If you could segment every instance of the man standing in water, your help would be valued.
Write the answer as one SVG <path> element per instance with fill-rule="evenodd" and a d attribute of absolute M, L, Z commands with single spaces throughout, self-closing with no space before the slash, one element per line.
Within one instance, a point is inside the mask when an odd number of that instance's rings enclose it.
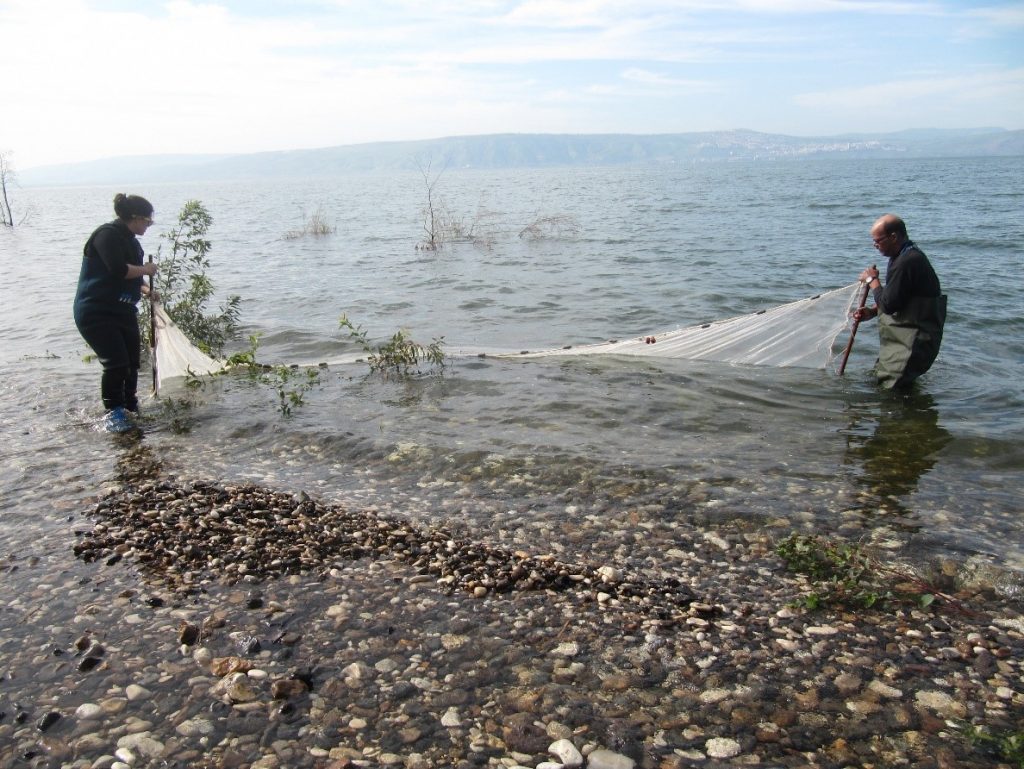
<path fill-rule="evenodd" d="M 892 214 L 887 214 L 876 220 L 870 232 L 875 248 L 888 259 L 885 286 L 881 285 L 877 268 L 869 267 L 861 273 L 860 280 L 868 283 L 876 306 L 858 309 L 854 316 L 859 321 L 878 317 L 880 345 L 875 371 L 880 385 L 888 389 L 907 389 L 915 379 L 929 370 L 939 351 L 946 313 L 946 296 L 942 293 L 939 280 L 927 257 L 909 238 L 904 220 Z"/>

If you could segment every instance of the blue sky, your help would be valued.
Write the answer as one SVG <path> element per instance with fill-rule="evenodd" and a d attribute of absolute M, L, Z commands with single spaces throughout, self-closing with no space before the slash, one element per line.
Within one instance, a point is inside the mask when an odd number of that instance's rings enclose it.
<path fill-rule="evenodd" d="M 255 152 L 488 133 L 667 133 L 742 128 L 804 137 L 934 127 L 1024 128 L 1024 2 L 941 0 L 480 0 L 309 0 L 294 2 L 245 1 L 0 0 L 0 69 L 5 78 L 0 105 L 0 150 L 8 152 L 16 168 L 138 154 Z"/>

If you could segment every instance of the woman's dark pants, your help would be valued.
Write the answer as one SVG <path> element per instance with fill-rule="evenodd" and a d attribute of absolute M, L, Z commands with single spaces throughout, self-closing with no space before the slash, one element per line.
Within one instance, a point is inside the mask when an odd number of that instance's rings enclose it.
<path fill-rule="evenodd" d="M 137 317 L 133 314 L 123 318 L 115 316 L 75 319 L 82 336 L 96 354 L 103 368 L 101 379 L 101 396 L 106 410 L 122 407 L 134 412 L 138 412 L 137 388 L 141 343 Z"/>

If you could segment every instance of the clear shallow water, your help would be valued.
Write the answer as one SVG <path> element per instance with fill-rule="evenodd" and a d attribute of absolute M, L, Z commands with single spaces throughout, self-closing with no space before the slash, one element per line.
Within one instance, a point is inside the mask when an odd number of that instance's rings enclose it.
<path fill-rule="evenodd" d="M 700 523 L 731 519 L 874 539 L 909 557 L 978 558 L 1024 572 L 1024 538 L 1021 534 L 1024 419 L 1024 159 L 720 164 L 668 169 L 573 169 L 503 172 L 445 171 L 436 187 L 446 205 L 481 237 L 434 253 L 420 250 L 425 183 L 419 174 L 191 185 L 135 185 L 156 205 L 158 223 L 142 243 L 153 254 L 184 201 L 199 198 L 214 216 L 211 277 L 222 293 L 243 296 L 243 335 L 263 334 L 259 357 L 269 362 L 332 360 L 355 350 L 336 324 L 343 312 L 379 340 L 403 326 L 423 343 L 442 335 L 448 348 L 534 349 L 617 338 L 747 313 L 851 283 L 866 264 L 879 261 L 867 233 L 877 214 L 897 211 L 933 261 L 950 299 L 950 315 L 940 360 L 910 398 L 878 392 L 867 372 L 878 346 L 874 326 L 862 327 L 845 377 L 818 370 L 757 368 L 682 361 L 457 359 L 444 377 L 392 383 L 368 377 L 362 364 L 333 366 L 290 418 L 277 412 L 275 393 L 236 376 L 211 384 L 188 417 L 190 433 L 176 434 L 156 404 L 143 443 L 170 473 L 227 480 L 250 480 L 348 503 L 372 505 L 423 520 L 455 522 L 485 539 L 535 536 L 541 550 L 553 531 L 574 532 L 574 548 L 613 553 L 622 543 L 604 540 L 602 521 L 636 520 L 639 532 L 679 518 Z M 83 239 L 109 215 L 114 189 L 18 189 L 14 204 L 31 215 L 22 227 L 0 234 L 4 280 L 0 289 L 0 424 L 3 428 L 0 544 L 6 556 L 69 557 L 69 514 L 82 511 L 113 473 L 127 443 L 98 432 L 98 367 L 81 362 L 87 351 L 72 323 L 71 307 Z M 569 215 L 580 225 L 576 234 L 538 240 L 519 238 L 520 230 L 540 216 Z M 286 238 L 318 206 L 338 230 L 326 238 Z"/>

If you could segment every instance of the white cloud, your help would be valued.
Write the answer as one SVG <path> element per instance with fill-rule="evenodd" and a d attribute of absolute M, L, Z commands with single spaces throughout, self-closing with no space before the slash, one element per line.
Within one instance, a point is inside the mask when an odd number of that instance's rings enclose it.
<path fill-rule="evenodd" d="M 838 121 L 843 121 L 854 130 L 877 130 L 888 110 L 899 110 L 912 118 L 905 127 L 972 127 L 977 126 L 1018 127 L 1024 125 L 1024 67 L 1012 70 L 956 76 L 938 74 L 877 83 L 872 85 L 801 94 L 794 98 L 794 104 L 818 112 L 826 112 Z"/>
<path fill-rule="evenodd" d="M 990 38 L 1006 34 L 1008 31 L 1024 29 L 1024 4 L 1007 6 L 995 6 L 966 10 L 963 15 L 963 20 L 958 31 L 961 39 L 979 39 Z"/>
<path fill-rule="evenodd" d="M 684 90 L 694 92 L 716 90 L 720 87 L 708 81 L 693 79 L 683 79 L 664 74 L 637 68 L 631 68 L 622 72 L 622 78 L 627 81 L 649 86 L 654 86 L 669 91 Z"/>
<path fill-rule="evenodd" d="M 991 6 L 966 10 L 964 15 L 968 18 L 975 18 L 985 21 L 995 29 L 1009 27 L 1024 27 L 1024 4 L 1019 3 L 1006 6 Z"/>
<path fill-rule="evenodd" d="M 879 81 L 914 109 L 870 114 L 875 131 L 951 121 L 951 105 L 971 105 L 959 119 L 1022 128 L 1020 77 L 1024 54 L 1016 44 L 1022 11 L 1020 2 L 966 10 L 951 0 L 924 2 L 856 2 L 852 0 L 528 0 L 521 2 L 323 0 L 294 15 L 284 3 L 273 18 L 259 15 L 244 3 L 176 0 L 117 5 L 86 0 L 0 0 L 0 23 L 6 42 L 0 49 L 0 71 L 17 74 L 5 82 L 0 148 L 14 150 L 19 167 L 123 154 L 258 151 L 496 131 L 698 130 L 741 126 L 771 130 L 814 124 L 817 131 L 840 132 L 865 125 Z M 905 74 L 932 67 L 932 74 L 888 77 L 896 61 Z M 982 41 L 966 36 L 966 28 L 994 36 Z M 913 43 L 900 49 L 900 41 L 913 31 Z"/>

